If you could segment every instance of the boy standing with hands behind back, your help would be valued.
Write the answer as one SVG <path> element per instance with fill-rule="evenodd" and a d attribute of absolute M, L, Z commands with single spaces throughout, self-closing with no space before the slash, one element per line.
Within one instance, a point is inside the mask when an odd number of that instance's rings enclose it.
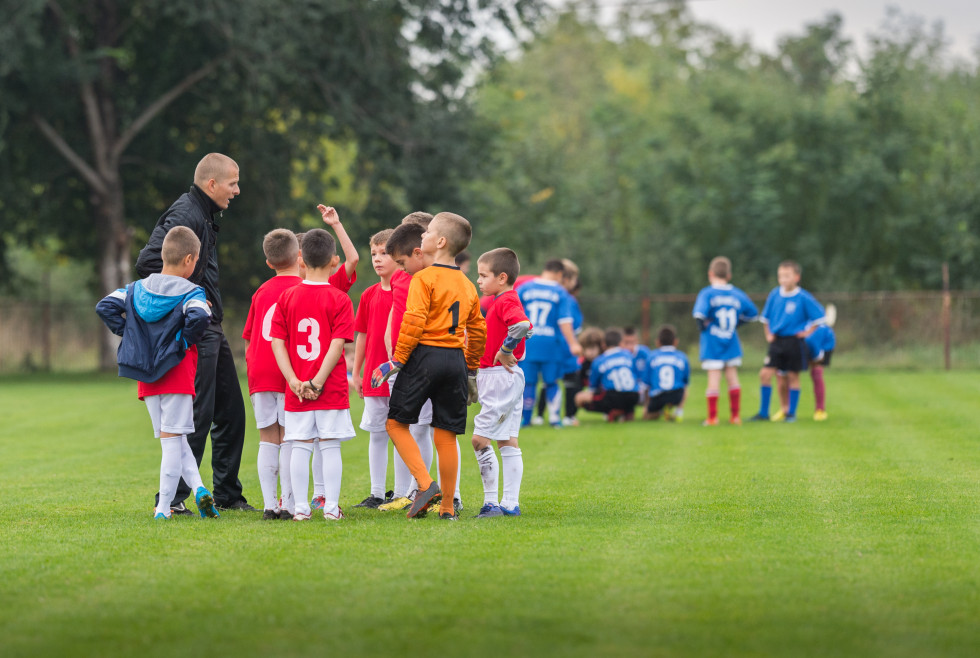
<path fill-rule="evenodd" d="M 392 360 L 379 366 L 372 374 L 372 385 L 378 386 L 392 374 L 401 371 L 391 391 L 387 430 L 399 453 L 418 483 L 419 491 L 407 515 L 411 519 L 427 509 L 441 488 L 430 476 L 408 426 L 418 421 L 419 413 L 426 400 L 432 399 L 434 440 L 439 457 L 440 476 L 448 495 L 442 498 L 440 519 L 456 520 L 451 493 L 455 490 L 459 457 L 456 436 L 465 431 L 468 403 L 474 402 L 475 376 L 485 346 L 486 326 L 480 310 L 476 289 L 455 264 L 455 255 L 467 247 L 472 234 L 469 222 L 461 216 L 451 213 L 438 213 L 422 237 L 421 251 L 425 261 L 432 263 L 413 277 L 409 289 L 405 312 Z"/>

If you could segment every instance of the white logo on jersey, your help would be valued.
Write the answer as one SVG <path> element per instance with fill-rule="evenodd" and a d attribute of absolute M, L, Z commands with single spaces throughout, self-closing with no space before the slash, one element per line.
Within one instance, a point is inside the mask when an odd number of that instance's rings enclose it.
<path fill-rule="evenodd" d="M 785 314 L 790 315 L 794 313 L 796 309 L 796 302 L 787 302 L 785 308 Z"/>

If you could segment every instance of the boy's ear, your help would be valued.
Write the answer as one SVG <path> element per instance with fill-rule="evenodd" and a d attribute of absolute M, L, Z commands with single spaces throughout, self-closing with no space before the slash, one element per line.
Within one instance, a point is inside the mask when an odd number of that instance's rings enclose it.
<path fill-rule="evenodd" d="M 265 264 L 271 269 L 275 270 L 276 268 L 270 263 L 268 259 L 266 259 Z"/>
<path fill-rule="evenodd" d="M 197 255 L 192 253 L 190 253 L 184 256 L 183 262 L 185 265 L 188 264 L 193 264 L 195 261 Z"/>
<path fill-rule="evenodd" d="M 415 257 L 420 257 L 422 256 L 422 252 L 421 247 L 415 247 L 413 250 L 412 255 Z"/>

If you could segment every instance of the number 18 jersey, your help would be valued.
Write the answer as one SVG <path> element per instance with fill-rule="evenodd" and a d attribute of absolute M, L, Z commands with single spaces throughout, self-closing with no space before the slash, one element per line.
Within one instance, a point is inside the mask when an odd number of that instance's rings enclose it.
<path fill-rule="evenodd" d="M 693 316 L 703 321 L 703 327 L 700 338 L 700 361 L 718 360 L 727 361 L 742 357 L 742 351 L 736 329 L 740 324 L 756 319 L 758 315 L 758 309 L 745 293 L 730 284 L 725 285 L 712 285 L 701 290 L 697 297 L 693 311 Z"/>

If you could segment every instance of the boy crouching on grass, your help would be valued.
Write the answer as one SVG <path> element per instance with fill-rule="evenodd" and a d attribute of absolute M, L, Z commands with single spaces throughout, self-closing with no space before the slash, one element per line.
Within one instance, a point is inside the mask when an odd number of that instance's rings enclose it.
<path fill-rule="evenodd" d="M 148 408 L 155 437 L 161 441 L 162 454 L 158 502 L 154 519 L 171 519 L 171 505 L 181 476 L 195 493 L 195 502 L 202 517 L 219 517 L 211 494 L 203 485 L 196 460 L 187 441 L 187 434 L 194 432 L 193 398 L 197 361 L 196 343 L 208 328 L 211 315 L 203 288 L 188 281 L 198 261 L 201 249 L 200 241 L 192 229 L 177 225 L 167 233 L 161 247 L 162 271 L 113 292 L 98 303 L 96 312 L 111 331 L 122 338 L 117 354 L 119 375 L 137 380 L 137 394 Z"/>
<path fill-rule="evenodd" d="M 310 464 L 315 439 L 319 441 L 325 490 L 323 513 L 326 520 L 339 520 L 345 517 L 339 506 L 342 473 L 341 442 L 354 438 L 355 434 L 349 411 L 349 393 L 346 364 L 343 353 L 345 344 L 354 338 L 352 302 L 348 296 L 329 283 L 331 272 L 338 260 L 334 239 L 324 229 L 313 229 L 305 234 L 301 244 L 307 279 L 280 294 L 271 326 L 272 350 L 289 387 L 285 402 L 285 441 L 291 443 L 290 474 L 295 507 L 293 521 L 310 520 L 309 482 Z"/>
<path fill-rule="evenodd" d="M 477 261 L 478 283 L 482 294 L 495 296 L 486 318 L 487 339 L 477 378 L 478 398 L 482 409 L 475 419 L 472 442 L 484 487 L 484 503 L 477 518 L 520 515 L 519 494 L 523 471 L 522 455 L 517 439 L 522 419 L 524 382 L 524 373 L 516 364 L 524 355 L 525 339 L 532 329 L 519 298 L 513 288 L 521 266 L 516 253 L 506 248 L 498 248 L 483 254 Z M 498 503 L 498 483 L 499 465 L 490 441 L 497 441 L 504 467 L 503 499 Z"/>

